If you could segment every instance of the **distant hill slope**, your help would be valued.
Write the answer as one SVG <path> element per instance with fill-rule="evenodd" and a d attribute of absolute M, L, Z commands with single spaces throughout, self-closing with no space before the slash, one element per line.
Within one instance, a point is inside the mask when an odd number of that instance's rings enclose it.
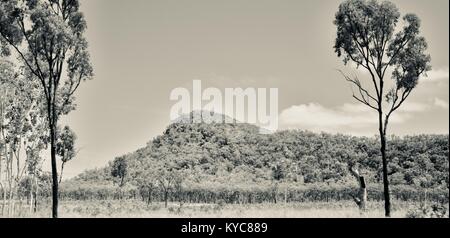
<path fill-rule="evenodd" d="M 305 131 L 283 131 L 270 134 L 260 134 L 257 126 L 239 123 L 192 124 L 181 120 L 168 126 L 163 134 L 153 139 L 143 148 L 123 156 L 128 164 L 127 180 L 132 184 L 148 169 L 162 163 L 174 170 L 182 170 L 187 184 L 202 184 L 211 183 L 234 186 L 245 184 L 264 184 L 278 182 L 305 184 L 340 184 L 353 181 L 348 171 L 348 164 L 356 162 L 367 177 L 368 183 L 377 184 L 381 181 L 381 170 L 378 141 L 374 138 L 356 137 L 342 135 L 318 134 Z M 449 135 L 418 135 L 400 138 L 396 137 L 389 138 L 388 153 L 390 160 L 390 180 L 393 185 L 410 185 L 415 187 L 438 188 L 448 188 L 449 178 Z M 92 183 L 107 183 L 113 180 L 110 174 L 111 164 L 102 169 L 87 171 L 66 183 L 86 181 Z"/>

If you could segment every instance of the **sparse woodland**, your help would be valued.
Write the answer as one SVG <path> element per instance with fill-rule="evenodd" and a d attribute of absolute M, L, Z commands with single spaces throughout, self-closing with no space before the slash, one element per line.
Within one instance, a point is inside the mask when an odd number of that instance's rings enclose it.
<path fill-rule="evenodd" d="M 171 124 L 163 134 L 150 141 L 147 146 L 129 154 L 118 157 L 106 167 L 87 171 L 74 178 L 61 182 L 60 201 L 80 201 L 96 203 L 100 201 L 133 201 L 151 206 L 158 204 L 170 203 L 180 207 L 191 204 L 209 204 L 234 205 L 304 203 L 347 204 L 358 194 L 358 182 L 351 173 L 349 165 L 357 166 L 360 173 L 366 177 L 368 202 L 383 202 L 383 193 L 379 149 L 376 138 L 354 137 L 342 135 L 320 134 L 303 131 L 285 131 L 267 135 L 259 133 L 259 129 L 254 126 L 246 124 Z M 391 137 L 389 141 L 390 173 L 393 200 L 399 202 L 422 203 L 448 205 L 449 197 L 448 173 L 449 169 L 449 135 L 419 135 L 403 137 Z M 43 172 L 37 181 L 40 185 L 38 198 L 41 203 L 45 203 L 51 197 L 51 177 Z M 23 204 L 27 204 L 30 196 L 28 189 L 30 178 L 26 177 L 22 179 L 18 195 Z"/>
<path fill-rule="evenodd" d="M 358 183 L 348 166 L 357 166 L 360 173 L 366 177 L 368 201 L 383 201 L 382 173 L 380 165 L 380 153 L 376 138 L 354 137 L 342 135 L 319 134 L 303 131 L 283 131 L 268 135 L 260 134 L 257 127 L 246 124 L 187 124 L 179 123 L 170 125 L 164 133 L 149 142 L 147 146 L 132 153 L 119 157 L 107 167 L 88 171 L 62 184 L 61 196 L 65 199 L 83 200 L 139 199 L 148 204 L 156 202 L 193 203 L 215 203 L 238 204 L 301 202 L 320 202 L 337 203 L 353 199 L 358 193 Z M 415 202 L 419 203 L 425 201 L 438 204 L 448 204 L 449 194 L 448 175 L 449 167 L 449 135 L 417 135 L 419 136 L 390 137 L 388 154 L 391 159 L 389 171 L 392 185 L 392 196 L 395 201 Z M 117 176 L 117 163 L 127 164 L 126 173 L 122 172 L 123 177 Z"/>
<path fill-rule="evenodd" d="M 65 204 L 72 202 L 94 207 L 101 202 L 111 212 L 111 201 L 131 205 L 135 211 L 156 205 L 168 210 L 176 208 L 180 210 L 187 204 L 204 204 L 240 206 L 268 204 L 276 208 L 298 204 L 330 204 L 337 206 L 352 204 L 362 214 L 374 208 L 368 202 L 385 203 L 386 216 L 390 216 L 392 198 L 394 206 L 399 202 L 420 204 L 419 212 L 409 212 L 408 217 L 448 217 L 449 191 L 449 135 L 419 135 L 399 137 L 387 133 L 388 122 L 391 114 L 398 109 L 418 84 L 419 78 L 430 69 L 430 56 L 426 54 L 427 42 L 419 35 L 420 21 L 414 14 L 406 14 L 403 19 L 407 24 L 397 33 L 395 27 L 401 18 L 397 9 L 389 1 L 380 4 L 376 1 L 348 0 L 342 4 L 334 21 L 338 31 L 335 48 L 337 54 L 346 64 L 351 61 L 370 72 L 375 92 L 363 87 L 359 79 L 342 76 L 356 88 L 355 99 L 378 112 L 379 135 L 374 137 L 358 137 L 296 130 L 280 131 L 270 134 L 261 134 L 258 127 L 243 123 L 213 124 L 171 123 L 162 134 L 154 138 L 144 147 L 134 152 L 117 157 L 104 167 L 86 171 L 73 178 L 64 179 L 64 166 L 77 156 L 76 134 L 69 126 L 61 125 L 61 118 L 76 108 L 74 95 L 80 84 L 94 77 L 88 49 L 88 43 L 84 36 L 87 25 L 77 0 L 0 0 L 0 217 L 31 217 L 43 210 L 48 211 L 45 216 L 58 218 L 58 200 Z M 392 83 L 384 83 L 391 78 L 385 74 L 389 67 L 392 72 Z M 42 170 L 44 163 L 51 163 L 51 172 Z M 84 210 L 78 207 L 72 210 Z"/>

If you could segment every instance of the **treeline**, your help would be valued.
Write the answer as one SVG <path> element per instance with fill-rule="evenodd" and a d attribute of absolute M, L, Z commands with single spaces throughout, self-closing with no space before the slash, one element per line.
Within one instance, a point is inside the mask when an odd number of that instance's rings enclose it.
<path fill-rule="evenodd" d="M 220 185 L 216 184 L 212 186 L 200 185 L 186 186 L 180 191 L 172 190 L 166 201 L 181 203 L 216 203 L 237 204 L 303 202 L 334 202 L 352 200 L 357 187 L 343 184 L 310 184 L 306 185 L 292 184 L 241 186 Z M 143 187 L 127 186 L 119 189 L 112 184 L 95 185 L 91 185 L 87 184 L 69 185 L 63 186 L 60 195 L 63 200 L 100 200 L 123 199 L 139 199 L 149 204 L 153 202 L 164 202 L 166 198 L 164 196 L 164 191 L 156 186 L 152 190 Z M 422 201 L 435 202 L 440 204 L 449 202 L 449 189 L 442 189 L 420 190 L 411 186 L 397 185 L 392 187 L 391 196 L 398 201 L 413 202 Z M 368 187 L 368 193 L 371 201 L 383 201 L 383 190 L 381 185 L 372 185 Z"/>
<path fill-rule="evenodd" d="M 356 137 L 343 135 L 319 134 L 303 131 L 284 131 L 271 134 L 260 134 L 257 127 L 246 124 L 200 124 L 176 123 L 169 126 L 165 132 L 148 143 L 147 146 L 134 152 L 117 158 L 104 168 L 85 172 L 73 179 L 63 183 L 61 196 L 72 199 L 90 199 L 136 197 L 148 201 L 211 202 L 221 201 L 231 203 L 247 201 L 251 202 L 306 201 L 350 200 L 356 189 L 357 183 L 349 171 L 349 167 L 357 167 L 366 178 L 368 185 L 369 200 L 382 200 L 380 156 L 378 138 Z M 390 137 L 388 143 L 389 171 L 393 197 L 405 201 L 425 199 L 448 202 L 449 166 L 449 135 L 416 135 L 418 136 Z M 94 184 L 103 184 L 100 188 Z"/>

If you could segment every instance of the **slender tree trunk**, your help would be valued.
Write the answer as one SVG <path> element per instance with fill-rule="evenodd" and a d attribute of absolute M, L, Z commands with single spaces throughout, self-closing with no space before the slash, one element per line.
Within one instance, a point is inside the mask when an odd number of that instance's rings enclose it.
<path fill-rule="evenodd" d="M 34 207 L 34 213 L 38 212 L 37 211 L 38 201 L 38 196 L 39 188 L 37 176 L 35 176 L 35 192 Z"/>
<path fill-rule="evenodd" d="M 33 203 L 34 205 L 33 198 L 34 200 L 33 195 L 33 186 L 34 180 L 34 176 L 33 174 L 32 181 L 29 183 L 31 184 L 30 188 L 30 192 L 29 205 L 30 205 L 29 210 L 30 215 L 32 214 L 33 208 Z"/>
<path fill-rule="evenodd" d="M 152 198 L 153 186 L 150 186 L 148 189 L 148 197 L 147 204 L 153 203 L 152 202 Z"/>
<path fill-rule="evenodd" d="M 0 180 L 0 185 L 2 192 L 2 201 L 3 199 L 1 213 L 2 217 L 4 215 L 4 211 L 6 204 L 6 188 L 4 187 L 2 182 Z"/>
<path fill-rule="evenodd" d="M 37 198 L 38 200 L 37 196 L 37 192 L 36 191 L 34 202 L 34 207 L 33 212 L 36 213 L 37 211 L 38 202 Z"/>
<path fill-rule="evenodd" d="M 359 206 L 361 211 L 364 212 L 366 211 L 367 197 L 367 191 L 366 184 L 364 176 L 361 176 L 359 177 L 360 181 L 360 188 L 359 192 L 360 200 L 360 206 Z"/>
<path fill-rule="evenodd" d="M 3 160 L 2 155 L 2 151 L 0 151 L 0 187 L 3 198 L 2 196 L 3 201 L 0 215 L 2 216 L 4 215 L 5 199 L 4 201 L 5 196 L 4 193 L 5 189 L 3 185 L 2 178 L 2 170 L 3 172 L 2 166 L 2 162 Z M 3 110 L 4 112 L 3 96 L 0 96 L 0 135 L 3 142 L 4 140 L 3 121 L 4 121 Z M 4 153 L 5 159 L 7 155 L 6 144 L 6 143 L 2 146 L 4 146 Z M 4 94 L 4 92 L 2 89 L 1 94 Z"/>
<path fill-rule="evenodd" d="M 59 180 L 59 185 L 62 181 L 63 175 L 63 171 L 65 163 L 64 160 L 61 165 L 61 168 Z"/>
<path fill-rule="evenodd" d="M 52 217 L 57 219 L 58 215 L 58 179 L 57 172 L 56 157 L 55 140 L 53 137 L 51 140 L 52 147 L 51 145 L 51 155 L 52 175 Z"/>
<path fill-rule="evenodd" d="M 56 122 L 55 107 L 51 104 L 51 100 L 49 100 L 47 105 L 50 130 L 51 153 L 51 157 L 52 177 L 52 217 L 57 219 L 58 215 L 58 176 L 57 172 L 56 153 Z"/>
<path fill-rule="evenodd" d="M 148 192 L 147 204 L 148 206 L 151 202 L 151 194 L 150 189 Z"/>
<path fill-rule="evenodd" d="M 9 184 L 8 201 L 9 199 L 8 206 L 9 206 L 8 209 L 8 217 L 12 217 L 13 209 L 13 194 L 12 179 L 11 179 Z"/>
<path fill-rule="evenodd" d="M 165 208 L 167 208 L 168 204 L 168 191 L 165 191 L 164 194 Z"/>
<path fill-rule="evenodd" d="M 13 172 L 13 153 L 14 152 L 10 151 L 7 171 L 8 177 L 8 213 L 8 217 L 11 217 L 12 207 L 12 192 L 13 184 L 12 186 L 13 180 L 12 174 Z"/>
<path fill-rule="evenodd" d="M 284 194 L 284 203 L 286 207 L 287 201 L 287 197 L 288 189 L 286 186 Z"/>
<path fill-rule="evenodd" d="M 382 160 L 383 172 L 384 197 L 385 203 L 385 217 L 390 217 L 391 215 L 391 210 L 390 193 L 389 189 L 388 170 L 388 163 L 386 153 L 386 124 L 383 129 L 383 125 L 382 112 L 380 109 L 379 114 L 379 129 L 381 144 L 381 148 L 380 148 Z"/>

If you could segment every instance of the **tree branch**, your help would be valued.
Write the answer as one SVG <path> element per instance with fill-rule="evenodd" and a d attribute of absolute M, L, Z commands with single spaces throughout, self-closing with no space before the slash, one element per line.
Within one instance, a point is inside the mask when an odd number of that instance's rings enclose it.
<path fill-rule="evenodd" d="M 347 81 L 351 83 L 357 87 L 359 91 L 361 98 L 357 97 L 353 92 L 353 98 L 354 98 L 358 101 L 366 105 L 375 110 L 379 110 L 376 107 L 370 104 L 370 99 L 374 101 L 378 104 L 379 102 L 379 100 L 377 99 L 368 92 L 368 90 L 364 89 L 361 84 L 361 83 L 357 78 L 353 79 L 346 75 L 340 70 L 338 70 L 345 79 Z"/>

